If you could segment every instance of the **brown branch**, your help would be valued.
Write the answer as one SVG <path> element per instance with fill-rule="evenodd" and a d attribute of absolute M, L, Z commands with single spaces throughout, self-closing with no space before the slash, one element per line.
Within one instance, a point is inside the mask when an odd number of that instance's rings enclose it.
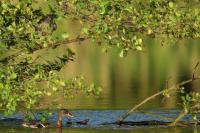
<path fill-rule="evenodd" d="M 20 49 L 22 50 L 19 50 L 11 54 L 0 57 L 0 63 L 3 62 L 4 62 L 13 58 L 19 55 L 20 55 L 20 53 L 25 49 Z"/>
<path fill-rule="evenodd" d="M 177 122 L 181 120 L 184 116 L 188 114 L 188 111 L 184 110 L 186 111 L 182 111 L 176 119 L 170 124 L 168 125 L 171 126 L 175 126 Z"/>
<path fill-rule="evenodd" d="M 78 42 L 79 45 L 81 42 L 91 39 L 88 37 L 84 38 L 78 37 L 76 38 L 71 40 L 67 40 L 54 42 L 51 44 L 50 43 L 50 47 L 46 48 L 42 48 L 44 49 L 55 48 L 59 46 L 64 44 L 68 44 Z M 0 63 L 6 61 L 7 61 L 16 57 L 20 55 L 20 53 L 24 51 L 25 50 L 27 49 L 20 49 L 22 50 L 18 50 L 18 51 L 13 53 L 13 54 L 8 55 L 4 57 L 0 57 Z M 40 49 L 36 49 L 32 52 L 39 50 Z"/>
<path fill-rule="evenodd" d="M 197 70 L 199 65 L 199 61 L 198 61 L 195 66 L 193 70 L 192 77 L 195 78 L 195 74 Z"/>
<path fill-rule="evenodd" d="M 59 41 L 55 42 L 52 44 L 51 45 L 50 49 L 51 48 L 55 48 L 59 46 L 64 44 L 68 44 L 78 42 L 79 45 L 81 42 L 91 39 L 88 37 L 84 38 L 80 37 L 77 37 L 77 38 L 69 40 Z"/>
<path fill-rule="evenodd" d="M 116 121 L 120 124 L 121 124 L 124 119 L 125 119 L 132 113 L 137 109 L 143 105 L 144 104 L 158 96 L 163 94 L 166 90 L 168 91 L 172 91 L 177 90 L 181 87 L 179 86 L 182 86 L 191 82 L 196 81 L 194 80 L 199 80 L 200 78 L 200 76 L 199 76 L 183 81 L 182 82 L 172 86 L 173 87 L 171 87 L 167 89 L 165 89 L 161 91 L 156 93 L 149 97 L 145 99 L 141 102 L 135 106 L 130 110 L 122 116 Z"/>

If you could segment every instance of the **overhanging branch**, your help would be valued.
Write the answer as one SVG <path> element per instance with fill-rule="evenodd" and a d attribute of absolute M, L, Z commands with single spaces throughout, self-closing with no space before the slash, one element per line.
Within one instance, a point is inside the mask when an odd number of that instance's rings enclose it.
<path fill-rule="evenodd" d="M 84 38 L 80 37 L 77 37 L 77 38 L 69 40 L 60 41 L 54 42 L 52 45 L 51 44 L 49 48 L 55 48 L 61 45 L 66 44 L 74 43 L 78 42 L 76 43 L 81 44 L 81 42 L 91 39 L 88 37 Z"/>
<path fill-rule="evenodd" d="M 66 44 L 76 43 L 77 41 L 77 44 L 81 44 L 81 42 L 91 39 L 88 37 L 84 38 L 80 37 L 77 37 L 77 38 L 69 40 L 60 41 L 54 42 L 53 43 L 48 46 L 50 47 L 40 49 L 36 49 L 33 51 L 32 52 L 32 53 L 38 50 L 53 48 L 55 48 L 61 45 Z M 22 49 L 20 50 L 16 50 L 18 51 L 8 55 L 6 55 L 0 58 L 0 63 L 3 62 L 7 61 L 16 57 L 19 55 L 21 55 L 19 54 L 25 50 L 26 49 Z"/>
<path fill-rule="evenodd" d="M 143 100 L 143 101 L 136 105 L 130 110 L 122 116 L 117 120 L 117 123 L 121 124 L 123 121 L 125 119 L 132 113 L 135 111 L 144 104 L 158 96 L 163 94 L 166 90 L 169 92 L 169 91 L 173 91 L 177 90 L 182 86 L 192 82 L 200 79 L 200 76 L 199 76 L 183 81 L 182 82 L 172 86 L 173 87 L 171 87 L 167 89 L 165 89 L 161 91 L 156 93 L 149 97 Z"/>

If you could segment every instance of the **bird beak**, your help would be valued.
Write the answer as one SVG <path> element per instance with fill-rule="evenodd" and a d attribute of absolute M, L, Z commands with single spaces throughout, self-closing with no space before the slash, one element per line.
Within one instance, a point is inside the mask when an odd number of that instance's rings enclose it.
<path fill-rule="evenodd" d="M 66 112 L 66 116 L 70 118 L 73 117 L 72 113 L 68 112 L 67 114 Z"/>

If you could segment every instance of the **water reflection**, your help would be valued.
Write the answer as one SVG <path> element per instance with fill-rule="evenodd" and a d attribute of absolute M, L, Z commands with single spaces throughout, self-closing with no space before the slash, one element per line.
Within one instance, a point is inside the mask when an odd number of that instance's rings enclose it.
<path fill-rule="evenodd" d="M 130 108 L 137 103 L 153 93 L 157 92 L 166 87 L 166 83 L 168 80 L 168 86 L 181 81 L 187 79 L 191 77 L 193 68 L 199 59 L 200 55 L 199 50 L 200 46 L 198 41 L 194 41 L 182 42 L 176 45 L 162 46 L 156 42 L 152 40 L 148 40 L 144 43 L 148 44 L 144 53 L 137 52 L 133 52 L 123 59 L 118 57 L 118 49 L 111 50 L 106 54 L 102 53 L 99 47 L 89 42 L 85 42 L 85 44 L 79 45 L 70 45 L 77 53 L 76 57 L 76 61 L 68 64 L 61 72 L 62 78 L 67 78 L 82 74 L 86 75 L 87 82 L 95 82 L 103 86 L 104 90 L 100 98 L 91 98 L 85 97 L 81 95 L 73 99 L 69 99 L 65 102 L 67 107 L 79 109 L 100 109 L 115 108 L 119 109 Z M 158 97 L 148 104 L 145 105 L 144 108 L 161 108 L 159 107 L 171 108 L 176 107 L 176 105 L 179 101 L 176 96 L 169 99 L 167 99 L 162 103 L 160 102 L 162 97 Z M 198 81 L 187 85 L 186 88 L 196 90 L 200 87 L 200 83 Z M 60 48 L 58 51 L 62 52 L 63 48 Z"/>
<path fill-rule="evenodd" d="M 94 82 L 104 87 L 103 92 L 100 98 L 91 98 L 79 95 L 73 99 L 67 99 L 67 101 L 60 96 L 53 96 L 50 98 L 44 100 L 44 109 L 48 105 L 52 105 L 52 99 L 57 101 L 63 108 L 82 109 L 125 109 L 130 108 L 140 101 L 156 92 L 157 92 L 166 87 L 166 83 L 168 80 L 168 86 L 191 77 L 193 68 L 199 59 L 200 55 L 199 48 L 200 50 L 199 40 L 182 41 L 175 45 L 171 43 L 162 47 L 158 41 L 147 38 L 144 42 L 146 47 L 144 52 L 130 52 L 126 58 L 119 58 L 118 54 L 119 50 L 115 48 L 111 49 L 107 54 L 102 53 L 101 47 L 88 41 L 85 41 L 81 46 L 74 43 L 66 45 L 63 45 L 56 50 L 58 51 L 50 51 L 43 55 L 43 58 L 47 59 L 64 52 L 67 47 L 72 48 L 76 54 L 76 60 L 67 64 L 61 71 L 60 74 L 63 78 L 70 78 L 81 74 L 85 75 L 87 82 Z M 63 22 L 58 20 L 58 29 L 55 33 L 55 37 L 60 37 L 61 33 L 66 30 L 69 34 L 69 38 L 74 38 L 81 32 L 81 27 L 77 21 Z M 146 108 L 173 108 L 181 101 L 175 96 L 165 100 L 161 104 L 162 97 L 155 98 L 155 99 L 142 107 Z M 200 82 L 196 81 L 186 86 L 187 90 L 194 90 L 198 91 L 200 87 Z M 53 108 L 55 108 L 54 104 Z"/>

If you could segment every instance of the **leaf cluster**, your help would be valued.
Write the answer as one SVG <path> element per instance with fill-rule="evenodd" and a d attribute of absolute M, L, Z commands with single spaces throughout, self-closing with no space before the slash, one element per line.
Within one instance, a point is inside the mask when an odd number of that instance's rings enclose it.
<path fill-rule="evenodd" d="M 108 47 L 113 46 L 119 47 L 122 51 L 119 55 L 126 55 L 126 52 L 130 50 L 142 50 L 144 46 L 143 40 L 146 35 L 153 38 L 158 38 L 163 40 L 168 39 L 175 41 L 185 39 L 200 39 L 200 11 L 199 7 L 200 5 L 199 1 L 194 2 L 190 2 L 186 0 L 181 1 L 179 0 L 152 0 L 148 1 L 138 0 L 115 0 L 111 1 L 103 0 L 73 0 L 69 1 L 61 0 L 59 2 L 60 6 L 65 8 L 63 9 L 68 16 L 75 19 L 79 20 L 82 25 L 83 23 L 83 31 L 84 35 L 91 37 L 95 41 Z"/>
<path fill-rule="evenodd" d="M 80 78 L 78 77 L 66 80 L 61 79 L 57 73 L 70 61 L 74 60 L 74 53 L 71 49 L 67 48 L 66 51 L 59 56 L 55 57 L 52 61 L 43 58 L 41 54 L 37 55 L 35 53 L 41 50 L 45 50 L 48 51 L 49 49 L 54 50 L 60 45 L 55 42 L 59 41 L 61 42 L 64 40 L 58 40 L 52 36 L 57 27 L 56 20 L 58 15 L 50 5 L 49 13 L 45 13 L 42 8 L 33 6 L 33 1 L 22 0 L 15 3 L 7 0 L 2 0 L 0 3 L 0 53 L 0 107 L 7 115 L 13 113 L 17 110 L 31 110 L 32 108 L 36 108 L 45 97 L 48 97 L 57 92 L 62 92 L 64 97 L 65 98 L 76 94 L 75 92 L 81 91 L 89 95 L 89 94 L 98 95 L 101 89 L 96 86 L 92 85 L 87 85 L 84 81 L 83 77 Z M 39 59 L 43 59 L 45 61 L 40 63 Z M 68 39 L 65 35 L 62 39 Z"/>

